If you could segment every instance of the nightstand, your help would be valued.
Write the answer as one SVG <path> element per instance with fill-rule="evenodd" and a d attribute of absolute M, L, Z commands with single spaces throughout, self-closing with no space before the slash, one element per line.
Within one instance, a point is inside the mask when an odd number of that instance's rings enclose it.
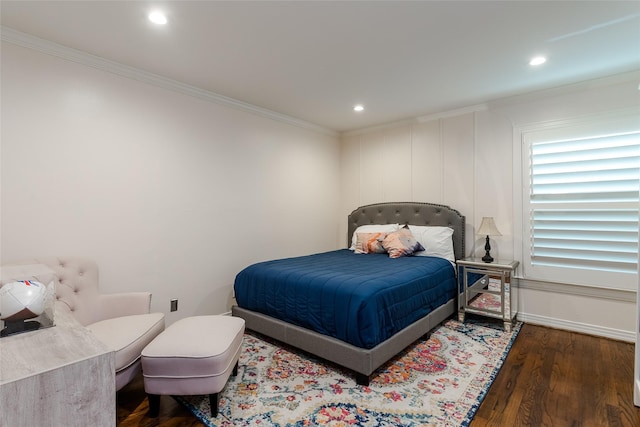
<path fill-rule="evenodd" d="M 497 260 L 491 263 L 484 263 L 481 258 L 467 258 L 457 261 L 459 278 L 458 278 L 460 289 L 458 309 L 459 321 L 464 322 L 466 313 L 471 313 L 504 320 L 504 330 L 510 333 L 513 321 L 517 314 L 517 286 L 514 286 L 514 277 L 519 261 L 503 260 Z"/>

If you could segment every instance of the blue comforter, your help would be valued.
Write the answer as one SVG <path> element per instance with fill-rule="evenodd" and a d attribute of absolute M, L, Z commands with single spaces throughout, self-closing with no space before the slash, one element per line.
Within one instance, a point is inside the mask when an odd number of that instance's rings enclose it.
<path fill-rule="evenodd" d="M 331 336 L 361 348 L 372 348 L 412 323 L 426 315 L 455 296 L 456 282 L 453 265 L 445 259 L 434 257 L 404 257 L 392 259 L 386 254 L 356 254 L 346 249 L 319 254 L 257 263 L 246 268 L 236 276 L 234 287 L 238 306 L 254 311 Z"/>

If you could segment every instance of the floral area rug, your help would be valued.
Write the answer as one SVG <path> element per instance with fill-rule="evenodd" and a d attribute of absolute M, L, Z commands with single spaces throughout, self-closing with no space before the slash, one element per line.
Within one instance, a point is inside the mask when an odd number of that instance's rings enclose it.
<path fill-rule="evenodd" d="M 356 385 L 354 373 L 300 351 L 258 335 L 245 334 L 239 365 L 238 376 L 230 378 L 220 397 L 219 416 L 211 419 L 208 396 L 174 396 L 205 424 L 210 427 L 255 426 L 299 427 L 306 426 L 373 426 L 377 427 L 406 426 L 467 426 L 481 403 L 522 326 L 518 322 L 509 334 L 503 331 L 502 323 L 481 323 L 471 318 L 465 324 L 450 319 L 437 327 L 428 338 L 418 340 L 374 373 L 368 386 Z"/>

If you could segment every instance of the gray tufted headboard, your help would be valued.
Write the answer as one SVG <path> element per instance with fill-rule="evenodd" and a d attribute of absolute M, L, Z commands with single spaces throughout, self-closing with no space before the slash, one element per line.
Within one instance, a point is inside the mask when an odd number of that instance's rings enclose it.
<path fill-rule="evenodd" d="M 445 205 L 415 202 L 395 202 L 391 203 L 381 203 L 368 205 L 357 208 L 348 216 L 348 231 L 347 242 L 350 247 L 351 239 L 355 230 L 358 226 L 370 224 L 388 224 L 397 223 L 401 225 L 408 224 L 414 225 L 447 226 L 454 230 L 453 239 L 455 258 L 460 259 L 465 257 L 465 217 L 456 210 Z"/>

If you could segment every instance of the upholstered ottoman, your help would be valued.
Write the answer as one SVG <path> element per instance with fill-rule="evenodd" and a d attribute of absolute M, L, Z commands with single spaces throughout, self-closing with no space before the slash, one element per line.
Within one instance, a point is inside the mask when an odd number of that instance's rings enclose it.
<path fill-rule="evenodd" d="M 219 396 L 231 374 L 236 375 L 245 325 L 244 320 L 237 317 L 218 315 L 185 318 L 174 323 L 158 336 L 143 349 L 141 356 L 145 390 L 149 398 L 149 415 L 153 417 L 159 416 L 160 395 L 209 395 L 212 416 L 217 416 Z"/>

